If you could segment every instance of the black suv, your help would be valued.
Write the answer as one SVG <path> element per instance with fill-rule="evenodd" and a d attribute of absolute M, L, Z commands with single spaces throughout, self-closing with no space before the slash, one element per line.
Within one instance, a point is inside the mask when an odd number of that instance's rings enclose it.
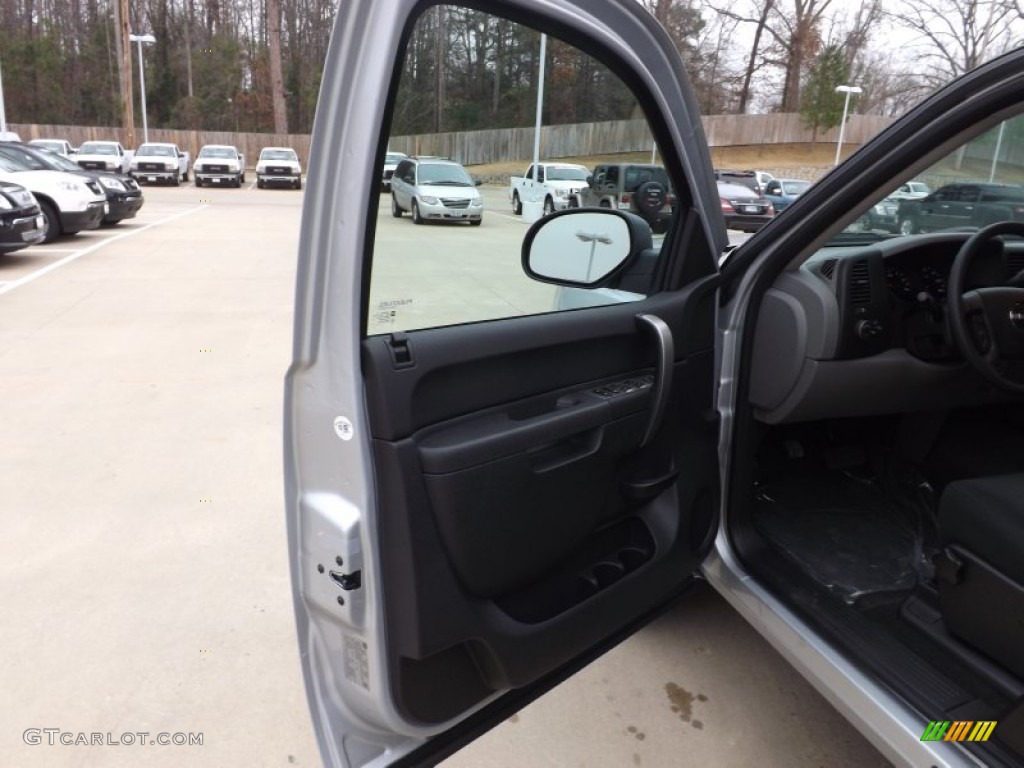
<path fill-rule="evenodd" d="M 604 207 L 632 212 L 644 218 L 656 233 L 665 232 L 672 218 L 675 201 L 668 176 L 663 166 L 646 164 L 619 163 L 615 164 L 602 164 L 595 167 L 593 175 L 588 178 L 588 185 L 570 197 L 569 207 Z"/>
<path fill-rule="evenodd" d="M 928 231 L 966 227 L 982 227 L 997 221 L 1024 221 L 1024 190 L 1019 186 L 988 183 L 951 183 L 920 199 L 899 201 L 898 222 L 899 233 L 906 235 Z"/>

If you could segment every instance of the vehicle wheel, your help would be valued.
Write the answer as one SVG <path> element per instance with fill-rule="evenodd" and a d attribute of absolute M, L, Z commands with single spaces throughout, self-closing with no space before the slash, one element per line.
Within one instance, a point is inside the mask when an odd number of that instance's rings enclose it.
<path fill-rule="evenodd" d="M 246 180 L 244 170 L 240 175 L 239 183 L 245 183 Z"/>
<path fill-rule="evenodd" d="M 182 181 L 184 182 L 188 182 L 189 178 L 187 170 L 182 174 Z"/>
<path fill-rule="evenodd" d="M 554 208 L 553 201 L 551 197 L 546 197 L 544 202 L 543 209 L 543 215 L 548 216 L 554 213 Z"/>
<path fill-rule="evenodd" d="M 391 210 L 393 218 L 401 218 L 404 212 L 402 208 L 398 205 L 397 200 L 393 194 L 391 197 Z"/>
<path fill-rule="evenodd" d="M 263 189 L 264 187 L 264 182 L 258 178 L 257 183 L 257 188 L 259 189 Z"/>
<path fill-rule="evenodd" d="M 918 233 L 919 229 L 916 222 L 911 218 L 905 218 L 900 221 L 899 228 L 900 235 L 910 235 Z"/>
<path fill-rule="evenodd" d="M 174 187 L 175 186 L 180 186 L 181 180 L 180 174 L 176 174 L 172 183 Z"/>
<path fill-rule="evenodd" d="M 599 203 L 599 207 L 604 208 L 612 208 L 611 203 L 607 200 L 601 200 Z"/>
<path fill-rule="evenodd" d="M 198 178 L 196 178 L 194 183 L 196 188 L 200 188 L 203 186 L 202 181 Z"/>
<path fill-rule="evenodd" d="M 568 205 L 569 208 L 581 208 L 580 203 L 577 197 L 574 196 L 569 198 Z"/>
<path fill-rule="evenodd" d="M 420 225 L 424 223 L 424 221 L 420 214 L 417 201 L 414 199 L 411 203 L 411 213 L 412 219 L 414 224 Z"/>
<path fill-rule="evenodd" d="M 55 208 L 50 203 L 43 201 L 39 202 L 41 212 L 44 218 L 44 236 L 43 243 L 50 243 L 62 234 L 61 226 L 58 214 Z"/>
<path fill-rule="evenodd" d="M 245 180 L 241 177 L 236 177 L 233 184 L 234 188 L 240 188 L 243 180 Z"/>
<path fill-rule="evenodd" d="M 294 189 L 299 190 L 301 190 L 302 186 L 302 184 L 301 179 L 297 179 L 294 185 Z"/>
<path fill-rule="evenodd" d="M 513 213 L 517 215 L 521 215 L 522 211 L 522 204 L 517 192 L 514 192 L 512 202 Z"/>
<path fill-rule="evenodd" d="M 475 220 L 471 220 L 470 223 L 473 226 L 480 226 L 482 223 L 482 217 L 481 219 Z"/>

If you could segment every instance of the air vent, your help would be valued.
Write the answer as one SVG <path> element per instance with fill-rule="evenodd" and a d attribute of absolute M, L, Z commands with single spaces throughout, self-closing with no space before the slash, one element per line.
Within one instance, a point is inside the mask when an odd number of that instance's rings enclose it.
<path fill-rule="evenodd" d="M 828 259 L 821 264 L 819 268 L 820 274 L 829 280 L 832 280 L 838 259 Z"/>
<path fill-rule="evenodd" d="M 870 303 L 871 299 L 871 288 L 869 266 L 867 260 L 860 260 L 854 264 L 849 273 L 849 293 L 850 301 L 854 304 L 863 304 Z"/>

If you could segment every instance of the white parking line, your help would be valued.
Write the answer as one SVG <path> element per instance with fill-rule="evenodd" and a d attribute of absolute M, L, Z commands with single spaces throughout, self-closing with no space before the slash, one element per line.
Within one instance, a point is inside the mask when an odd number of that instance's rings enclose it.
<path fill-rule="evenodd" d="M 500 213 L 496 211 L 489 211 L 488 215 L 494 216 L 498 216 L 509 220 L 518 221 L 522 221 L 521 217 L 514 215 L 510 214 Z"/>
<path fill-rule="evenodd" d="M 54 248 L 48 245 L 35 245 L 17 252 L 20 255 L 34 255 L 44 253 L 73 253 L 81 249 L 75 248 Z"/>
<path fill-rule="evenodd" d="M 131 231 L 126 231 L 117 235 L 101 240 L 83 249 L 73 252 L 68 256 L 58 261 L 41 268 L 19 279 L 0 285 L 0 295 L 8 292 L 31 282 L 57 269 L 97 250 L 107 244 L 133 236 L 152 228 L 204 209 L 207 205 L 203 204 Z"/>

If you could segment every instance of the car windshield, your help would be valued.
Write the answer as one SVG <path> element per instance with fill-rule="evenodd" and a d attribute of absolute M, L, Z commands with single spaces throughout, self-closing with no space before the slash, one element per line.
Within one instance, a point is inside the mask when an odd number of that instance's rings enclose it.
<path fill-rule="evenodd" d="M 82 167 L 61 155 L 50 152 L 39 147 L 37 152 L 26 151 L 16 153 L 17 161 L 30 168 L 36 170 L 47 169 L 74 172 L 82 172 Z"/>
<path fill-rule="evenodd" d="M 406 155 L 399 153 L 387 153 L 385 159 L 385 164 L 396 164 L 406 157 Z"/>
<path fill-rule="evenodd" d="M 547 174 L 547 181 L 585 181 L 590 173 L 584 168 L 559 167 L 549 167 Z"/>
<path fill-rule="evenodd" d="M 757 199 L 758 195 L 748 188 L 739 184 L 728 183 L 724 182 L 718 182 L 718 188 L 720 196 L 732 199 Z"/>
<path fill-rule="evenodd" d="M 0 171 L 12 173 L 28 170 L 23 165 L 19 165 L 3 155 L 0 155 Z"/>
<path fill-rule="evenodd" d="M 832 240 L 831 244 L 848 244 L 867 235 L 877 239 L 944 231 L 974 231 L 996 221 L 1024 221 L 1024 117 L 1014 117 L 976 136 L 927 168 L 919 171 L 912 180 L 903 179 L 882 192 L 871 206 L 845 228 L 840 236 Z"/>
<path fill-rule="evenodd" d="M 199 153 L 199 157 L 208 158 L 217 158 L 234 159 L 236 156 L 236 152 L 232 148 L 226 147 L 203 147 Z"/>
<path fill-rule="evenodd" d="M 261 152 L 260 159 L 263 160 L 279 160 L 292 161 L 297 160 L 297 155 L 293 150 L 287 149 L 265 149 Z"/>
<path fill-rule="evenodd" d="M 46 158 L 49 167 L 59 170 L 71 172 L 81 172 L 82 168 L 76 163 L 61 155 L 54 154 Z"/>
<path fill-rule="evenodd" d="M 86 142 L 80 147 L 79 154 L 108 155 L 117 155 L 116 148 L 113 144 Z"/>
<path fill-rule="evenodd" d="M 474 186 L 474 182 L 462 166 L 454 164 L 424 163 L 418 166 L 418 180 L 420 184 L 461 186 Z"/>
<path fill-rule="evenodd" d="M 30 142 L 32 145 L 40 148 L 55 152 L 59 152 L 63 150 L 64 146 L 62 142 L 54 141 L 46 141 L 39 140 Z"/>
<path fill-rule="evenodd" d="M 33 170 L 47 170 L 50 166 L 37 157 L 28 152 L 19 151 L 18 149 L 4 147 L 0 149 L 0 155 L 14 163 L 22 169 Z"/>
<path fill-rule="evenodd" d="M 152 145 L 142 145 L 136 153 L 136 156 L 150 156 L 173 157 L 175 156 L 175 151 L 173 147 Z"/>
<path fill-rule="evenodd" d="M 785 181 L 781 182 L 782 193 L 788 195 L 799 195 L 807 191 L 811 185 L 810 181 L 795 180 L 793 181 Z"/>

